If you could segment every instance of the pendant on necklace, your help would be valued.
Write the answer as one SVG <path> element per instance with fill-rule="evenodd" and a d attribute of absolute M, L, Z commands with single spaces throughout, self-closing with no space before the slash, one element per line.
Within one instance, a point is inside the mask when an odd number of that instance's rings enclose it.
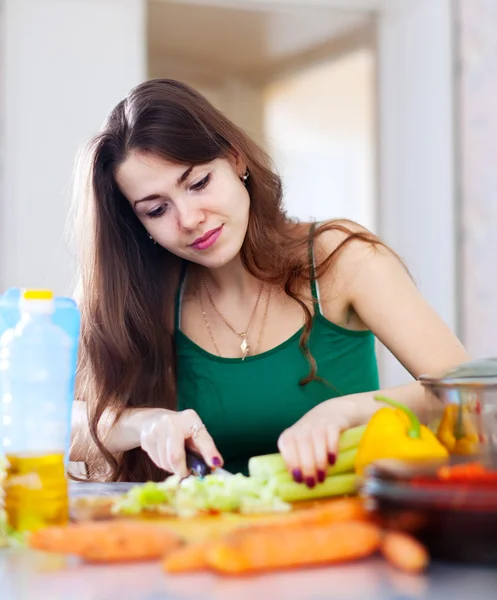
<path fill-rule="evenodd" d="M 242 355 L 242 359 L 243 361 L 248 354 L 250 349 L 249 346 L 246 334 L 241 334 L 242 340 L 240 347 L 241 349 Z"/>

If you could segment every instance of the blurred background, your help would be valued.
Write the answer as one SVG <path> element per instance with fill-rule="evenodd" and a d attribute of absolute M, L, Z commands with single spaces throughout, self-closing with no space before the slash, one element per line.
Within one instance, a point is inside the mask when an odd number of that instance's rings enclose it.
<path fill-rule="evenodd" d="M 497 114 L 497 1 L 487 0 L 0 0 L 0 293 L 9 286 L 47 286 L 62 294 L 72 293 L 76 266 L 63 234 L 70 202 L 73 164 L 78 148 L 98 130 L 107 113 L 134 85 L 148 78 L 172 77 L 192 84 L 271 152 L 284 179 L 288 213 L 303 219 L 343 217 L 358 221 L 383 237 L 404 258 L 423 294 L 476 356 L 497 355 Z M 405 383 L 410 378 L 393 357 L 379 347 L 382 385 Z"/>

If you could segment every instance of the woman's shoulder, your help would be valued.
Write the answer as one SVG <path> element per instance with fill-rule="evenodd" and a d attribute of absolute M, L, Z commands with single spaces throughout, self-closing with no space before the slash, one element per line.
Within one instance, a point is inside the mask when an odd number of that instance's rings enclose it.
<path fill-rule="evenodd" d="M 362 225 L 346 219 L 337 219 L 316 223 L 313 243 L 314 247 L 315 260 L 318 271 L 317 275 L 324 286 L 330 285 L 335 291 L 341 290 L 350 293 L 362 277 L 361 273 L 375 271 L 380 272 L 386 270 L 397 269 L 402 260 L 379 237 Z"/>
<path fill-rule="evenodd" d="M 312 241 L 317 262 L 320 262 L 326 259 L 331 255 L 336 255 L 336 264 L 356 260 L 361 260 L 370 255 L 372 250 L 388 249 L 378 236 L 362 225 L 354 221 L 346 219 L 332 219 L 308 225 L 310 227 L 314 227 L 314 232 Z"/>

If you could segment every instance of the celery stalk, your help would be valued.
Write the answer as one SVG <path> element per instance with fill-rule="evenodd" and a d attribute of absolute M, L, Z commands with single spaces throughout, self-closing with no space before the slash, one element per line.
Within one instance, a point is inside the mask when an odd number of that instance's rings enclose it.
<path fill-rule="evenodd" d="M 327 477 L 347 473 L 353 473 L 354 469 L 355 459 L 358 451 L 357 447 L 343 452 L 339 455 L 335 464 L 335 465 L 328 467 L 327 472 Z M 270 480 L 275 481 L 277 485 L 293 481 L 291 474 L 286 469 L 285 471 L 277 473 L 271 476 Z"/>
<path fill-rule="evenodd" d="M 270 478 L 279 473 L 283 473 L 287 471 L 286 466 L 280 454 L 276 453 L 261 456 L 257 456 L 250 458 L 248 466 L 250 475 L 254 477 L 265 478 Z M 337 464 L 340 459 L 341 454 L 349 450 L 357 448 L 359 444 L 366 427 L 364 424 L 344 431 L 340 435 L 338 447 L 338 453 Z"/>
<path fill-rule="evenodd" d="M 360 425 L 346 430 L 341 433 L 339 440 L 338 449 L 339 453 L 354 448 L 358 447 L 364 433 L 366 429 L 366 425 Z"/>
<path fill-rule="evenodd" d="M 323 483 L 317 484 L 312 490 L 302 483 L 288 482 L 282 483 L 277 486 L 278 493 L 281 499 L 286 502 L 292 502 L 310 500 L 335 496 L 350 495 L 356 493 L 357 489 L 357 479 L 356 475 L 352 473 L 344 474 L 327 477 Z"/>

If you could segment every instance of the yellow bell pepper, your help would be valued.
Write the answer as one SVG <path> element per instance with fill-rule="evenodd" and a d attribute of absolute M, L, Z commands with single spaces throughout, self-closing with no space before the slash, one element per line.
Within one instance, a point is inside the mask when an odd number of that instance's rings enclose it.
<path fill-rule="evenodd" d="M 375 400 L 383 402 L 392 406 L 379 409 L 369 421 L 358 448 L 355 464 L 355 469 L 358 474 L 362 474 L 366 466 L 379 459 L 416 460 L 446 458 L 449 453 L 445 447 L 427 427 L 421 425 L 416 415 L 407 407 L 395 401 L 383 396 L 375 396 Z"/>
<path fill-rule="evenodd" d="M 451 404 L 445 407 L 441 421 L 437 433 L 437 438 L 447 449 L 451 454 L 462 455 L 471 455 L 477 453 L 479 445 L 479 438 L 467 407 L 456 404 Z"/>

